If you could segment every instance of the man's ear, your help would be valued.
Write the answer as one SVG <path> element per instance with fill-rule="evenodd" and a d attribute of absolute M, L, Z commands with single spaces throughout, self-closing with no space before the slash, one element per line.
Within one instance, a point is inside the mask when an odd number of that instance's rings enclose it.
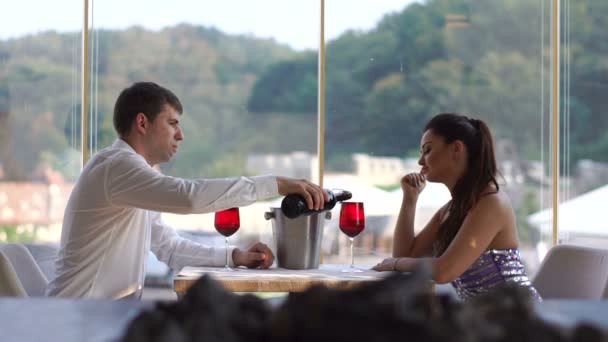
<path fill-rule="evenodd" d="M 148 127 L 149 127 L 149 123 L 146 115 L 145 114 L 141 112 L 136 115 L 135 122 L 135 127 L 136 131 L 142 134 L 145 134 Z"/>

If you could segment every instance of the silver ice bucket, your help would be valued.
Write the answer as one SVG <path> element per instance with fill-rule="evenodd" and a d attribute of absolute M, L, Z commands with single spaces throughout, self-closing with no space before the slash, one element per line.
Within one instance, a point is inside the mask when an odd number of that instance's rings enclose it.
<path fill-rule="evenodd" d="M 331 218 L 331 211 L 311 214 L 307 216 L 301 216 L 294 219 L 287 218 L 282 212 L 280 208 L 270 208 L 270 212 L 265 212 L 264 216 L 266 220 L 271 220 L 276 251 L 278 267 L 289 269 L 317 269 L 319 266 L 321 247 L 325 220 Z"/>

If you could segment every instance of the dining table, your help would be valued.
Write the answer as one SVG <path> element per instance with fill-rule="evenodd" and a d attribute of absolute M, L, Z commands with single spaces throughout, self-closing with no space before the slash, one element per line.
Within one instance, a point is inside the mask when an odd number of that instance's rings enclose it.
<path fill-rule="evenodd" d="M 234 268 L 227 270 L 223 267 L 184 267 L 174 278 L 174 289 L 179 298 L 183 296 L 192 285 L 203 275 L 208 275 L 222 284 L 224 288 L 232 292 L 301 292 L 315 285 L 320 285 L 332 288 L 349 289 L 364 284 L 380 280 L 391 274 L 393 272 L 381 272 L 360 268 L 358 272 L 347 272 L 350 266 L 342 264 L 321 264 L 318 269 L 306 269 L 296 270 L 274 267 L 263 269 Z"/>

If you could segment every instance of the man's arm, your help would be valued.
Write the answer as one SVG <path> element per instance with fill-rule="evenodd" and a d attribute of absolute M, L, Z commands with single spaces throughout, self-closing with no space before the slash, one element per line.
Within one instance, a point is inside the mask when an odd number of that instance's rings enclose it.
<path fill-rule="evenodd" d="M 178 271 L 186 266 L 223 266 L 225 263 L 225 248 L 201 244 L 191 240 L 179 236 L 173 228 L 167 225 L 162 221 L 161 214 L 157 212 L 149 211 L 152 224 L 151 229 L 151 240 L 150 247 L 152 251 L 160 261 L 165 263 L 171 268 Z M 229 257 L 230 266 L 234 266 L 233 259 Z M 228 253 L 231 256 L 234 248 L 229 248 Z"/>
<path fill-rule="evenodd" d="M 293 179 L 286 177 L 264 176 L 215 179 L 184 179 L 163 175 L 151 168 L 144 159 L 135 155 L 117 157 L 110 165 L 105 175 L 105 194 L 109 203 L 116 206 L 135 207 L 160 212 L 167 212 L 181 214 L 213 212 L 233 207 L 242 207 L 257 201 L 291 193 L 297 193 L 303 196 L 307 201 L 309 208 L 321 208 L 328 199 L 327 193 L 320 187 L 306 180 Z"/>
<path fill-rule="evenodd" d="M 226 251 L 224 247 L 214 247 L 201 244 L 179 236 L 174 229 L 163 222 L 160 213 L 156 212 L 150 212 L 152 222 L 151 249 L 158 259 L 166 264 L 174 270 L 179 270 L 186 266 L 223 266 L 225 263 L 225 255 Z M 254 244 L 245 250 L 232 247 L 228 249 L 229 261 L 229 266 L 245 266 L 251 268 L 267 268 L 271 266 L 274 260 L 274 256 L 272 252 L 265 244 L 259 242 Z"/>
<path fill-rule="evenodd" d="M 109 166 L 105 176 L 105 194 L 109 203 L 115 206 L 132 207 L 161 212 L 168 212 L 181 214 L 214 212 L 232 207 L 239 207 L 248 205 L 256 201 L 278 196 L 278 188 L 276 178 L 272 176 L 244 177 L 219 179 L 195 179 L 191 180 L 167 176 L 159 173 L 146 164 L 144 159 L 133 155 L 117 157 Z"/>

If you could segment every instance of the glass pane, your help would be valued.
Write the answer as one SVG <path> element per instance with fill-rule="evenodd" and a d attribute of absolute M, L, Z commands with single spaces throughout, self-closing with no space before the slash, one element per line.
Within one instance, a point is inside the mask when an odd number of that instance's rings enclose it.
<path fill-rule="evenodd" d="M 401 6 L 387 10 L 374 27 L 363 30 L 353 27 L 327 43 L 326 160 L 325 185 L 352 189 L 355 197 L 365 202 L 368 222 L 364 232 L 356 238 L 356 254 L 360 264 L 372 265 L 391 254 L 393 229 L 403 196 L 398 182 L 405 173 L 421 171 L 418 164 L 420 140 L 425 123 L 434 115 L 443 112 L 460 112 L 484 120 L 494 134 L 496 155 L 502 175 L 499 182 L 509 195 L 516 212 L 522 252 L 531 274 L 539 261 L 538 247 L 540 241 L 550 241 L 550 237 L 540 238 L 539 229 L 529 223 L 527 216 L 551 204 L 549 145 L 549 9 L 547 1 L 461 1 L 401 2 Z M 415 229 L 418 233 L 437 210 L 450 199 L 449 191 L 441 184 L 428 184 L 421 196 L 417 207 Z M 331 259 L 346 263 L 348 255 L 346 237 L 335 229 L 329 229 L 327 240 L 335 239 Z M 343 16 L 343 8 L 327 9 L 327 30 Z M 378 6 L 376 1 L 366 5 L 351 3 L 347 7 Z"/>
<path fill-rule="evenodd" d="M 80 111 L 81 43 L 82 9 L 81 2 L 67 4 L 57 13 L 57 4 L 26 0 L 3 6 L 0 33 L 0 241 L 20 241 L 59 242 L 64 208 L 73 183 L 80 170 Z M 47 13 L 56 13 L 50 17 Z"/>
<path fill-rule="evenodd" d="M 97 1 L 93 7 L 92 61 L 92 111 L 94 118 L 93 150 L 98 150 L 111 144 L 116 137 L 112 124 L 113 105 L 121 90 L 137 81 L 153 81 L 172 90 L 181 100 L 184 110 L 181 120 L 185 135 L 178 154 L 167 165 L 161 165 L 162 173 L 189 178 L 210 178 L 248 175 L 275 174 L 310 179 L 316 170 L 317 130 L 317 51 L 319 32 L 319 3 L 303 0 L 285 2 L 234 0 L 217 2 L 180 0 L 171 2 L 142 0 L 115 1 Z M 279 198 L 259 203 L 240 209 L 242 228 L 229 240 L 241 246 L 253 240 L 273 241 L 270 222 L 264 219 L 264 211 L 281 203 Z M 223 239 L 213 228 L 213 214 L 183 216 L 164 214 L 165 221 L 176 228 L 211 237 L 221 246 Z M 137 16 L 116 16 L 117 6 L 125 13 L 138 12 Z"/>
<path fill-rule="evenodd" d="M 602 0 L 566 1 L 562 2 L 562 42 L 560 70 L 562 79 L 560 92 L 562 105 L 560 139 L 561 175 L 560 184 L 559 231 L 558 238 L 560 242 L 604 248 L 608 248 L 607 231 L 602 215 L 605 199 L 608 194 L 608 119 L 605 109 L 608 104 L 608 66 L 606 62 L 608 51 L 605 41 L 608 37 L 608 32 L 600 27 L 607 23 L 608 3 Z"/>

